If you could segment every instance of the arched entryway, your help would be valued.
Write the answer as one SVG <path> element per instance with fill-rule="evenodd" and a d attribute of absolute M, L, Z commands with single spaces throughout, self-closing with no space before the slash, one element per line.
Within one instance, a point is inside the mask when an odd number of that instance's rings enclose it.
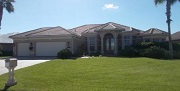
<path fill-rule="evenodd" d="M 106 35 L 105 33 L 104 40 L 104 51 L 106 55 L 113 55 L 115 50 L 115 40 L 112 34 L 111 33 L 107 33 Z"/>

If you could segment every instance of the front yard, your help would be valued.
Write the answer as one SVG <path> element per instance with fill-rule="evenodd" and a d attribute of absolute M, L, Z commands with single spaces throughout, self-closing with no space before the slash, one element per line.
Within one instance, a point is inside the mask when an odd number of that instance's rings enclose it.
<path fill-rule="evenodd" d="M 10 88 L 9 91 L 180 91 L 180 60 L 172 60 L 174 61 L 166 60 L 161 60 L 145 58 L 119 58 L 102 57 L 98 58 L 81 59 L 71 60 L 59 60 L 59 59 L 40 64 L 30 67 L 22 69 L 15 71 L 15 77 L 18 83 L 16 86 Z M 2 89 L 7 79 L 7 74 L 0 76 L 0 89 Z"/>

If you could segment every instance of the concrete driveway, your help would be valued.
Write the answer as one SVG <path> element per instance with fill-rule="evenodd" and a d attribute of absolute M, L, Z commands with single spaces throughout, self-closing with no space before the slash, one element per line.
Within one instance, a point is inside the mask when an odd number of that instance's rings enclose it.
<path fill-rule="evenodd" d="M 23 68 L 37 64 L 42 63 L 50 60 L 18 60 L 18 65 L 15 69 L 15 70 Z M 8 70 L 9 69 L 5 68 L 5 61 L 4 60 L 6 59 L 0 59 L 0 75 L 1 75 L 8 72 Z"/>

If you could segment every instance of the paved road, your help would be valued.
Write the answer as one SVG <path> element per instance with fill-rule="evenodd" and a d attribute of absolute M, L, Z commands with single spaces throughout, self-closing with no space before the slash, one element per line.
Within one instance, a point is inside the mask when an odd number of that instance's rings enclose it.
<path fill-rule="evenodd" d="M 50 60 L 18 60 L 18 65 L 15 69 L 15 70 L 23 68 L 37 64 L 42 63 Z M 5 68 L 5 63 L 4 59 L 0 59 L 0 75 L 1 75 L 8 72 L 7 68 Z"/>

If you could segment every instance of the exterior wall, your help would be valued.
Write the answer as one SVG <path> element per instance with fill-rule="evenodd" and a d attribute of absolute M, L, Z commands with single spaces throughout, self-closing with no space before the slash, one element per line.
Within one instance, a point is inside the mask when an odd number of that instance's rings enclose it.
<path fill-rule="evenodd" d="M 147 40 L 149 40 L 149 42 L 161 42 L 165 42 L 167 37 L 167 35 L 157 34 L 159 35 L 149 35 L 143 36 L 143 42 L 148 42 Z M 160 41 L 155 41 L 158 40 Z"/>
<path fill-rule="evenodd" d="M 17 56 L 17 54 L 18 46 L 17 48 L 18 43 L 29 43 L 29 46 L 31 42 L 32 44 L 33 50 L 29 50 L 29 56 L 36 56 L 36 43 L 39 42 L 66 42 L 66 45 L 69 50 L 73 53 L 74 53 L 73 44 L 72 38 L 71 37 L 67 37 L 65 38 L 60 38 L 62 39 L 56 38 L 51 38 L 47 39 L 43 38 L 30 38 L 18 39 L 14 39 L 15 46 L 13 48 L 13 52 L 14 50 L 13 55 L 13 56 Z M 70 47 L 67 46 L 71 45 L 70 46 Z M 49 49 L 44 49 L 47 50 Z"/>
<path fill-rule="evenodd" d="M 118 39 L 118 35 L 121 35 L 122 39 L 122 44 L 121 42 L 122 45 L 121 46 L 122 48 L 120 49 L 124 49 L 125 48 L 124 37 L 125 36 L 130 36 L 130 45 L 132 45 L 133 41 L 133 36 L 138 36 L 138 33 L 132 32 L 125 32 L 113 31 L 109 30 L 111 31 L 98 32 L 92 33 L 87 33 L 82 36 L 87 37 L 87 46 L 88 54 L 90 54 L 94 52 L 92 52 L 90 50 L 90 37 L 94 37 L 95 39 L 95 49 L 94 54 L 95 53 L 97 53 L 98 49 L 97 50 L 98 46 L 97 39 L 98 37 L 96 36 L 100 35 L 101 39 L 101 54 L 104 54 L 104 38 L 107 33 L 108 35 L 108 33 L 113 35 L 115 43 L 115 47 L 114 54 L 118 54 L 118 49 L 119 51 L 118 46 L 118 41 L 119 43 Z"/>
<path fill-rule="evenodd" d="M 72 48 L 74 52 L 74 54 L 77 54 L 83 51 L 84 49 L 83 43 L 84 43 L 82 36 L 81 38 L 73 38 L 72 42 L 73 41 L 74 42 L 70 44 L 74 44 L 70 46 L 74 47 Z"/>
<path fill-rule="evenodd" d="M 173 43 L 180 43 L 180 39 L 176 40 L 172 40 Z"/>

